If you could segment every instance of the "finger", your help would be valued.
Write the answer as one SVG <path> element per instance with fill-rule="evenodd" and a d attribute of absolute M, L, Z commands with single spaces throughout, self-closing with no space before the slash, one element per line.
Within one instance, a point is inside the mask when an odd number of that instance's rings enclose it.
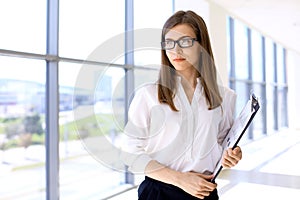
<path fill-rule="evenodd" d="M 228 149 L 224 154 L 223 158 L 223 162 L 230 162 L 230 163 L 235 160 L 236 155 L 233 154 L 233 150 L 232 149 Z"/>
<path fill-rule="evenodd" d="M 210 195 L 210 191 L 197 191 L 197 193 L 193 196 L 197 196 L 198 198 L 202 198 L 202 199 Z"/>
<path fill-rule="evenodd" d="M 198 173 L 199 176 L 204 179 L 209 180 L 213 178 L 213 174 L 207 175 L 209 174 L 202 174 Z"/>
<path fill-rule="evenodd" d="M 192 195 L 200 199 L 204 199 L 206 197 L 200 194 L 194 194 L 196 195 Z"/>
<path fill-rule="evenodd" d="M 229 157 L 226 157 L 229 159 L 230 156 L 231 159 L 234 159 L 238 161 L 241 159 L 241 153 L 240 149 L 236 149 L 232 150 L 233 149 L 228 149 L 228 155 Z"/>
<path fill-rule="evenodd" d="M 209 191 L 210 192 L 214 190 L 217 186 L 217 184 L 215 183 L 213 183 L 209 181 L 204 181 L 200 187 L 201 189 L 201 191 Z"/>
<path fill-rule="evenodd" d="M 238 160 L 237 160 L 233 157 L 232 157 L 229 155 L 224 155 L 222 162 L 223 167 L 232 167 L 237 164 Z"/>
<path fill-rule="evenodd" d="M 236 150 L 235 148 L 233 153 L 238 156 L 239 160 L 243 159 L 242 158 L 242 150 L 238 147 Z"/>
<path fill-rule="evenodd" d="M 225 157 L 223 164 L 227 167 L 231 167 L 235 166 L 238 162 L 240 160 L 233 158 L 235 157 L 232 157 L 228 156 L 230 157 Z"/>
<path fill-rule="evenodd" d="M 238 145 L 237 147 L 233 149 L 233 154 L 237 154 L 236 155 L 241 153 L 241 149 Z"/>

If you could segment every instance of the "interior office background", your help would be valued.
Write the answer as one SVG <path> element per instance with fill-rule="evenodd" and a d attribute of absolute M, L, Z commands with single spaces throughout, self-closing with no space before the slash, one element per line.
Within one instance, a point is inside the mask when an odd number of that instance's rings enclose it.
<path fill-rule="evenodd" d="M 88 141 L 99 141 L 103 137 L 113 143 L 125 122 L 129 97 L 139 85 L 155 80 L 160 61 L 160 50 L 153 48 L 135 49 L 133 53 L 127 53 L 129 48 L 134 48 L 136 39 L 130 30 L 135 30 L 138 34 L 144 30 L 160 30 L 167 18 L 178 10 L 193 10 L 204 18 L 208 26 L 220 78 L 222 83 L 234 89 L 238 93 L 237 114 L 249 98 L 250 93 L 254 92 L 261 102 L 261 109 L 248 134 L 247 140 L 254 141 L 288 128 L 295 130 L 300 128 L 298 122 L 300 108 L 297 103 L 299 99 L 299 81 L 298 76 L 300 60 L 299 51 L 262 28 L 255 25 L 214 1 L 173 0 L 155 1 L 130 0 L 124 1 L 119 0 L 103 1 L 90 0 L 86 1 L 50 0 L 46 1 L 32 0 L 0 1 L 1 30 L 0 37 L 0 154 L 1 165 L 0 170 L 0 199 L 87 199 L 107 198 L 125 190 L 139 183 L 131 174 L 100 159 L 90 147 Z M 117 55 L 112 61 L 93 53 L 107 43 L 118 44 L 125 54 Z"/>

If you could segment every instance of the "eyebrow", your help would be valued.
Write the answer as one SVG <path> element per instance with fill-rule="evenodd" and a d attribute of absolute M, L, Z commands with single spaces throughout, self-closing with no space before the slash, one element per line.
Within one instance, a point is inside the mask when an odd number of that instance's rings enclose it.
<path fill-rule="evenodd" d="M 182 36 L 177 39 L 178 40 L 182 39 L 183 38 L 188 38 L 186 37 L 191 38 L 196 38 L 191 36 L 186 35 L 184 36 Z M 165 38 L 165 40 L 173 40 L 174 42 L 174 39 L 170 38 Z"/>

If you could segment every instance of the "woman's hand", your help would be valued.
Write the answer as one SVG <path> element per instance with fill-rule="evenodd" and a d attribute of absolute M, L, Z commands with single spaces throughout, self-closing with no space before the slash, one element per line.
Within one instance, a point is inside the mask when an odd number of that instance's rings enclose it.
<path fill-rule="evenodd" d="M 242 152 L 240 147 L 238 146 L 232 150 L 232 148 L 230 148 L 224 151 L 223 157 L 222 160 L 222 166 L 228 168 L 234 167 L 242 158 Z"/>
<path fill-rule="evenodd" d="M 184 172 L 186 173 L 182 173 L 178 182 L 179 185 L 178 186 L 186 192 L 200 199 L 204 199 L 205 197 L 210 195 L 210 194 L 217 186 L 217 184 L 209 182 L 214 177 L 211 175 L 207 175 L 199 173 L 193 172 Z"/>
<path fill-rule="evenodd" d="M 217 185 L 218 184 L 212 183 L 211 182 L 212 177 L 213 179 L 213 175 L 207 175 L 195 172 L 180 172 L 169 168 L 165 166 L 154 160 L 151 160 L 147 165 L 145 170 L 145 174 L 151 178 L 170 184 L 174 185 L 180 188 L 191 195 L 196 197 L 200 199 L 204 199 L 207 195 L 208 197 L 212 191 L 216 189 Z"/>

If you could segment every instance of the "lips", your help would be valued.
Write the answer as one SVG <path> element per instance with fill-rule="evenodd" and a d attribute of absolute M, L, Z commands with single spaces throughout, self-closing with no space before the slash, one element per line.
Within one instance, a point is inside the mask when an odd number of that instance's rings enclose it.
<path fill-rule="evenodd" d="M 184 61 L 186 59 L 184 58 L 174 58 L 173 61 L 178 62 Z"/>

